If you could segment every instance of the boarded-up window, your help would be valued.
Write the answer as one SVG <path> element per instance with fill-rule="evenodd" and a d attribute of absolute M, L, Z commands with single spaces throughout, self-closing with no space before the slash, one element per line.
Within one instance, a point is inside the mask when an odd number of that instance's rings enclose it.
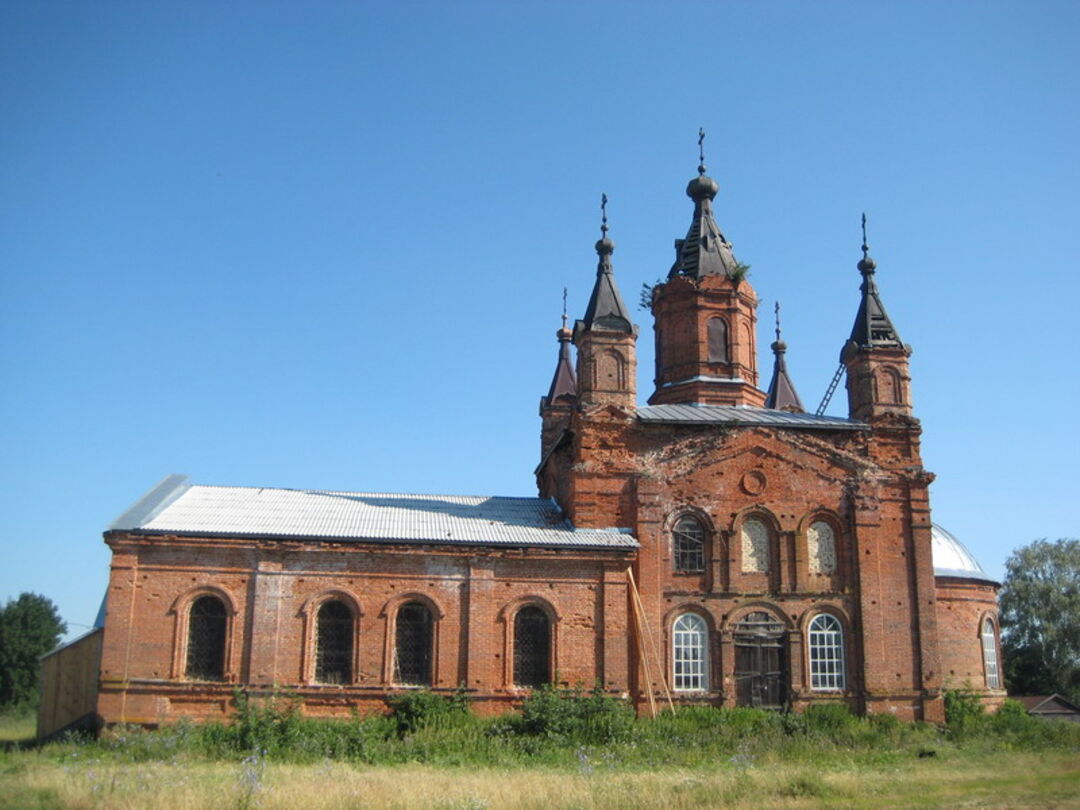
<path fill-rule="evenodd" d="M 323 604 L 319 610 L 317 624 L 315 680 L 321 683 L 336 684 L 349 684 L 352 680 L 353 629 L 354 625 L 352 613 L 342 601 L 332 600 Z"/>
<path fill-rule="evenodd" d="M 193 602 L 189 612 L 187 655 L 185 671 L 186 677 L 197 680 L 223 680 L 224 674 L 227 611 L 221 600 L 213 596 L 201 596 Z"/>
<path fill-rule="evenodd" d="M 770 541 L 770 532 L 765 523 L 759 518 L 747 518 L 741 528 L 742 571 L 748 573 L 767 573 L 770 569 L 769 553 Z"/>
<path fill-rule="evenodd" d="M 431 670 L 433 637 L 433 622 L 430 610 L 424 605 L 417 602 L 411 602 L 399 607 L 396 624 L 395 653 L 395 672 L 394 679 L 398 684 L 430 686 L 432 679 Z"/>
<path fill-rule="evenodd" d="M 728 338 L 728 331 L 726 321 L 718 316 L 708 320 L 707 329 L 709 363 L 729 363 Z"/>
<path fill-rule="evenodd" d="M 602 352 L 597 356 L 594 367 L 595 372 L 594 385 L 597 390 L 604 391 L 618 391 L 624 389 L 626 384 L 625 361 L 619 353 L 613 350 L 607 350 Z"/>
<path fill-rule="evenodd" d="M 830 524 L 823 521 L 816 521 L 809 526 L 807 533 L 807 540 L 809 567 L 811 573 L 831 574 L 837 569 L 835 533 Z"/>
<path fill-rule="evenodd" d="M 514 684 L 517 686 L 539 688 L 551 681 L 550 661 L 551 645 L 550 621 L 546 613 L 537 606 L 526 606 L 517 612 L 514 623 L 514 649 L 513 653 L 514 673 Z"/>

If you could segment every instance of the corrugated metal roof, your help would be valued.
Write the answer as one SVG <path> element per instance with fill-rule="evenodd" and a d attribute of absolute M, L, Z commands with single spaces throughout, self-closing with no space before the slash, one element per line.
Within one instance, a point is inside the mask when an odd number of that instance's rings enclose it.
<path fill-rule="evenodd" d="M 521 547 L 605 548 L 626 550 L 638 548 L 637 541 L 626 531 L 615 529 L 574 529 L 553 501 L 539 498 L 422 495 L 190 485 L 183 477 L 172 478 L 173 489 L 165 492 L 160 484 L 109 528 L 118 530 L 210 536 L 302 538 L 348 541 L 403 542 Z"/>
<path fill-rule="evenodd" d="M 738 426 L 764 426 L 809 429 L 848 430 L 864 430 L 869 428 L 865 423 L 845 418 L 740 406 L 699 405 L 683 404 L 667 404 L 640 407 L 636 410 L 639 420 L 645 423 L 692 424 L 720 424 Z"/>

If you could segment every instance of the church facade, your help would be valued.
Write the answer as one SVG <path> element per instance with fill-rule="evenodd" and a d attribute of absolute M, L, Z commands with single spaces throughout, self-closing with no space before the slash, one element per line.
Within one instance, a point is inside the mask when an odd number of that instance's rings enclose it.
<path fill-rule="evenodd" d="M 540 405 L 541 441 L 537 498 L 439 496 L 204 486 L 170 475 L 104 533 L 112 554 L 95 710 L 100 722 L 148 724 L 228 715 L 234 686 L 294 693 L 308 715 L 338 715 L 383 708 L 387 697 L 407 689 L 466 690 L 478 711 L 504 711 L 542 683 L 594 686 L 631 699 L 642 711 L 658 702 L 799 709 L 817 701 L 843 702 L 858 712 L 890 712 L 903 719 L 943 720 L 942 689 L 966 685 L 993 702 L 1004 696 L 999 660 L 996 587 L 961 544 L 932 523 L 928 488 L 934 477 L 922 465 L 906 347 L 884 307 L 864 237 L 858 310 L 841 354 L 847 397 L 847 417 L 806 413 L 788 374 L 778 329 L 769 384 L 762 387 L 756 331 L 758 298 L 712 213 L 718 186 L 702 165 L 687 189 L 694 211 L 670 272 L 650 293 L 656 350 L 655 388 L 643 406 L 636 391 L 638 330 L 618 289 L 605 220 L 594 287 L 582 319 L 559 330 L 556 370 Z"/>

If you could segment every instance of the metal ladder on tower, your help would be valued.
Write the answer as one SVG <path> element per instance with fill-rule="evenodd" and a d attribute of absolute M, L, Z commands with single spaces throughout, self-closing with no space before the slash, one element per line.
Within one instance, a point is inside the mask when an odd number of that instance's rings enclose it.
<path fill-rule="evenodd" d="M 845 368 L 842 362 L 833 377 L 814 415 L 820 416 L 823 415 L 837 387 Z"/>

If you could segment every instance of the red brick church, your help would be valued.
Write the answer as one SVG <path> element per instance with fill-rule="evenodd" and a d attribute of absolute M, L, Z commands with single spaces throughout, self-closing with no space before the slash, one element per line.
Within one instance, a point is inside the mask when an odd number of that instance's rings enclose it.
<path fill-rule="evenodd" d="M 818 701 L 844 702 L 856 712 L 891 712 L 903 719 L 942 720 L 942 690 L 950 685 L 975 687 L 992 702 L 1002 696 L 995 584 L 960 543 L 932 523 L 928 487 L 933 478 L 920 461 L 920 426 L 912 407 L 908 348 L 885 310 L 865 238 L 858 267 L 863 282 L 848 339 L 836 325 L 849 406 L 847 418 L 806 413 L 788 374 L 778 330 L 769 385 L 762 389 L 756 331 L 758 299 L 712 212 L 718 187 L 702 164 L 686 189 L 694 210 L 670 271 L 650 292 L 656 351 L 655 388 L 641 406 L 636 386 L 637 328 L 617 286 L 605 219 L 593 291 L 581 319 L 558 331 L 558 360 L 548 393 L 540 401 L 541 449 L 535 498 L 418 495 L 208 486 L 170 475 L 104 532 L 113 558 L 102 628 L 83 640 L 92 684 L 79 707 L 67 675 L 45 676 L 45 703 L 53 700 L 52 730 L 88 709 L 100 722 L 150 724 L 227 715 L 234 686 L 288 690 L 311 715 L 341 715 L 378 708 L 395 692 L 422 687 L 445 692 L 464 686 L 479 711 L 502 711 L 541 683 L 598 685 L 647 709 L 652 701 L 797 709 Z"/>

